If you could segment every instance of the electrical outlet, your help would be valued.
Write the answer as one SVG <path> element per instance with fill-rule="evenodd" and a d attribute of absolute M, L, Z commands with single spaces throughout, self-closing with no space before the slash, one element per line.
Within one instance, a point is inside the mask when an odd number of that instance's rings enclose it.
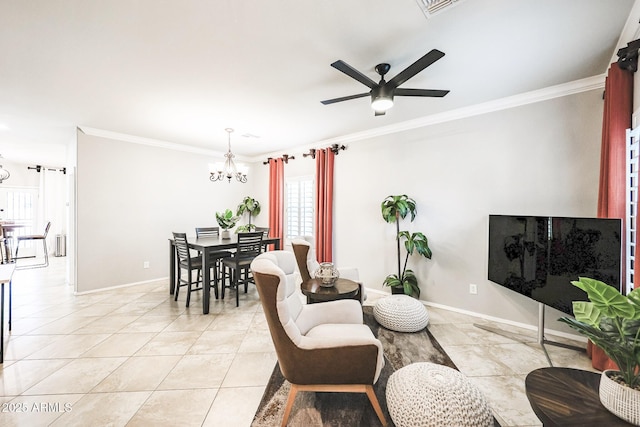
<path fill-rule="evenodd" d="M 149 261 L 145 261 L 143 264 L 143 268 L 148 269 L 149 267 Z"/>
<path fill-rule="evenodd" d="M 470 284 L 469 287 L 469 293 L 472 294 L 476 294 L 478 293 L 477 286 L 476 284 Z"/>

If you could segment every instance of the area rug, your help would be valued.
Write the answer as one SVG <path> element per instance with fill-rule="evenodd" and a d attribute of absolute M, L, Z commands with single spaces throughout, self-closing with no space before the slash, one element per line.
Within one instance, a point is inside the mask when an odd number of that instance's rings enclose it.
<path fill-rule="evenodd" d="M 372 306 L 364 306 L 364 321 L 382 343 L 385 356 L 385 365 L 375 386 L 375 392 L 389 425 L 394 426 L 386 406 L 385 391 L 388 378 L 395 371 L 409 364 L 419 362 L 431 362 L 457 369 L 453 362 L 427 329 L 414 333 L 405 333 L 390 331 L 380 326 L 374 319 Z M 312 427 L 317 426 L 330 427 L 353 427 L 357 426 L 368 427 L 381 425 L 366 395 L 361 393 L 325 393 L 301 392 L 297 395 L 287 426 L 294 427 Z M 252 427 L 263 427 L 280 426 L 290 385 L 283 376 L 277 363 L 271 377 L 252 423 Z"/>

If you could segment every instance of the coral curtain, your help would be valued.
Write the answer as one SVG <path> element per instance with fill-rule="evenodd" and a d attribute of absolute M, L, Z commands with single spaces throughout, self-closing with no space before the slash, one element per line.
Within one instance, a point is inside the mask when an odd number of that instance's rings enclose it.
<path fill-rule="evenodd" d="M 276 159 L 269 159 L 269 233 L 270 237 L 276 237 L 280 238 L 280 247 L 283 248 L 284 213 L 284 163 L 281 157 Z"/>
<path fill-rule="evenodd" d="M 316 195 L 315 214 L 316 236 L 316 254 L 318 262 L 332 262 L 332 257 L 333 214 L 333 181 L 334 159 L 335 155 L 331 149 L 318 149 L 316 152 Z"/>
<path fill-rule="evenodd" d="M 605 90 L 599 186 L 597 216 L 603 218 L 622 218 L 624 231 L 626 189 L 626 129 L 631 127 L 633 102 L 633 75 L 630 71 L 621 69 L 615 62 L 609 69 L 605 84 Z M 587 352 L 592 358 L 593 367 L 600 370 L 609 369 L 617 369 L 615 364 L 607 357 L 601 349 L 595 346 L 589 340 Z M 640 274 L 634 274 L 634 287 L 640 280 Z M 626 233 L 622 233 L 623 245 L 623 261 L 625 258 L 625 247 L 624 238 Z M 625 278 L 624 263 L 622 277 Z M 623 282 L 622 287 L 626 287 Z"/>

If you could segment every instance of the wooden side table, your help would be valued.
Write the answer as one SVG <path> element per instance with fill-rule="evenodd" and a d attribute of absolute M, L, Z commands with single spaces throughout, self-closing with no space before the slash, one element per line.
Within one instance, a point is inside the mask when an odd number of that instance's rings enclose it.
<path fill-rule="evenodd" d="M 313 278 L 312 279 L 305 281 L 301 284 L 301 290 L 304 295 L 307 296 L 307 304 L 330 301 L 341 299 L 358 299 L 359 287 L 358 283 L 347 279 L 338 278 L 332 287 L 325 287 L 321 286 L 321 280 Z"/>
<path fill-rule="evenodd" d="M 528 374 L 525 381 L 526 393 L 535 414 L 542 422 L 544 426 L 578 426 L 585 427 L 589 426 L 600 427 L 630 426 L 630 424 L 610 413 L 600 402 L 599 395 L 600 373 L 568 368 L 547 367 L 533 370 Z"/>

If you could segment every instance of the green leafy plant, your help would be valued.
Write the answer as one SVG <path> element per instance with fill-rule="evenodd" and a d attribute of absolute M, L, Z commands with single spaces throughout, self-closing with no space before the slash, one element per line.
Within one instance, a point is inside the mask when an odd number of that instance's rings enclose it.
<path fill-rule="evenodd" d="M 590 301 L 573 301 L 573 310 L 575 318 L 563 317 L 558 320 L 563 322 L 587 337 L 617 364 L 622 381 L 631 388 L 640 389 L 640 288 L 632 290 L 627 296 L 622 295 L 619 291 L 603 282 L 594 279 L 580 277 L 578 281 L 570 282 L 575 286 L 585 291 Z"/>
<path fill-rule="evenodd" d="M 397 289 L 401 288 L 405 294 L 419 297 L 420 291 L 417 278 L 415 274 L 411 269 L 407 269 L 407 263 L 410 256 L 416 252 L 420 255 L 431 260 L 432 252 L 428 245 L 428 239 L 423 233 L 419 232 L 400 231 L 400 220 L 409 216 L 412 222 L 417 214 L 415 201 L 406 195 L 398 195 L 396 196 L 389 196 L 383 200 L 381 205 L 382 217 L 388 223 L 396 222 L 397 260 L 397 274 L 392 274 L 386 277 L 383 284 Z M 403 240 L 406 251 L 406 255 L 404 261 L 404 265 L 401 264 L 401 250 L 400 245 Z"/>
<path fill-rule="evenodd" d="M 261 209 L 260 203 L 256 200 L 248 196 L 247 195 L 237 207 L 236 215 L 241 218 L 245 213 L 245 212 L 249 214 L 249 220 L 248 224 L 239 226 L 236 232 L 249 232 L 255 230 L 255 225 L 251 223 L 252 216 L 255 217 L 260 213 Z"/>
<path fill-rule="evenodd" d="M 220 227 L 224 230 L 228 230 L 232 228 L 236 225 L 240 218 L 239 216 L 234 216 L 232 211 L 230 209 L 226 209 L 223 213 L 216 212 L 216 219 Z"/>

